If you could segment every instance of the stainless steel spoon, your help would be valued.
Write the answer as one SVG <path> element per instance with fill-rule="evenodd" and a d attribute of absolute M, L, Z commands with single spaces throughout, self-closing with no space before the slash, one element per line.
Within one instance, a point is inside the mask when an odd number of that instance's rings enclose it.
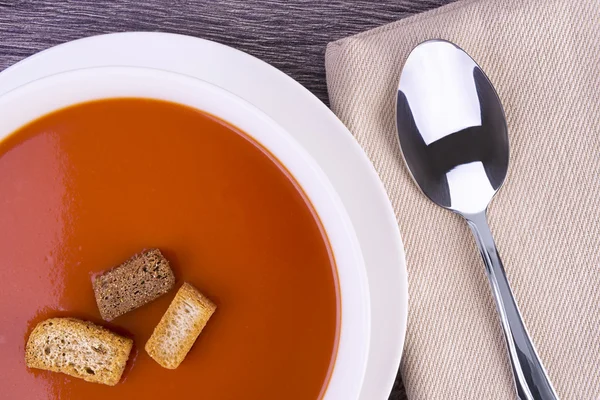
<path fill-rule="evenodd" d="M 404 158 L 412 176 L 424 194 L 435 203 L 464 217 L 474 235 L 484 262 L 506 340 L 518 397 L 522 400 L 551 400 L 558 398 L 528 334 L 508 282 L 486 218 L 488 204 L 502 185 L 507 173 L 509 160 L 509 145 L 504 111 L 494 88 L 481 69 L 468 54 L 452 43 L 441 40 L 431 40 L 418 45 L 410 54 L 402 71 L 397 96 L 397 125 L 399 140 Z"/>

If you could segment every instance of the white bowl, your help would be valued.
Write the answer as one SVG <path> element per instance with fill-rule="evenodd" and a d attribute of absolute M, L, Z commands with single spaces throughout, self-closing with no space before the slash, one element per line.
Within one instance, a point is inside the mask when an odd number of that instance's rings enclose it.
<path fill-rule="evenodd" d="M 324 174 L 313 159 L 278 125 L 258 109 L 227 91 L 203 81 L 183 75 L 154 69 L 127 67 L 103 67 L 77 70 L 58 74 L 32 82 L 11 91 L 0 97 L 0 140 L 29 122 L 49 113 L 71 105 L 92 100 L 121 97 L 134 97 L 160 99 L 191 106 L 217 116 L 241 129 L 267 149 L 283 164 L 303 189 L 319 216 L 328 237 L 336 262 L 340 288 L 341 316 L 340 336 L 333 371 L 323 399 L 328 400 L 358 400 L 366 367 L 369 344 L 370 326 L 370 308 L 367 278 L 359 244 L 348 216 L 337 194 Z"/>

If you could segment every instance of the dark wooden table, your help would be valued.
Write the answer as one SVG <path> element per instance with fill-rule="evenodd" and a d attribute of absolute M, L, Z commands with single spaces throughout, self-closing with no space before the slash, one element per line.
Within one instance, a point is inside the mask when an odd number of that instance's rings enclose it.
<path fill-rule="evenodd" d="M 132 31 L 165 31 L 210 39 L 242 50 L 270 63 L 299 81 L 323 101 L 328 104 L 324 66 L 324 53 L 327 42 L 338 39 L 449 3 L 454 0 L 160 0 L 0 0 L 0 70 L 43 49 L 81 37 L 111 32 Z M 399 378 L 389 400 L 403 400 L 407 398 Z"/>

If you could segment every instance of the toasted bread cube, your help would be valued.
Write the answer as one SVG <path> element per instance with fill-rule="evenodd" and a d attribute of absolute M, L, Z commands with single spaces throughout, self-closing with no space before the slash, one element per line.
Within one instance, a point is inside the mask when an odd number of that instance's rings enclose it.
<path fill-rule="evenodd" d="M 191 349 L 197 338 L 216 309 L 216 305 L 203 295 L 190 284 L 184 282 L 167 310 L 154 330 L 152 335 L 145 345 L 146 352 L 157 362 L 165 368 L 174 369 L 178 367 Z"/>
<path fill-rule="evenodd" d="M 107 321 L 140 307 L 152 301 L 171 290 L 175 283 L 175 278 L 168 262 L 158 249 L 153 249 L 134 256 L 122 264 L 96 277 L 93 281 L 93 287 L 97 304 L 102 318 Z"/>
<path fill-rule="evenodd" d="M 72 318 L 51 318 L 39 323 L 30 334 L 26 347 L 25 361 L 28 367 L 62 373 L 91 382 L 114 386 L 119 382 L 125 368 L 133 343 L 131 339 L 123 337 L 93 323 Z"/>

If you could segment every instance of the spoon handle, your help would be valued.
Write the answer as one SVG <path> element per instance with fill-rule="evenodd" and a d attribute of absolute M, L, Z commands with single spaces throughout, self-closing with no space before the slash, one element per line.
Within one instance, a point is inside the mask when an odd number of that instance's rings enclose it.
<path fill-rule="evenodd" d="M 519 310 L 511 290 L 491 232 L 487 221 L 485 211 L 477 214 L 464 215 L 474 235 L 479 249 L 485 264 L 487 274 L 499 314 L 507 345 L 519 400 L 558 400 L 557 396 L 536 351 L 524 324 Z"/>

